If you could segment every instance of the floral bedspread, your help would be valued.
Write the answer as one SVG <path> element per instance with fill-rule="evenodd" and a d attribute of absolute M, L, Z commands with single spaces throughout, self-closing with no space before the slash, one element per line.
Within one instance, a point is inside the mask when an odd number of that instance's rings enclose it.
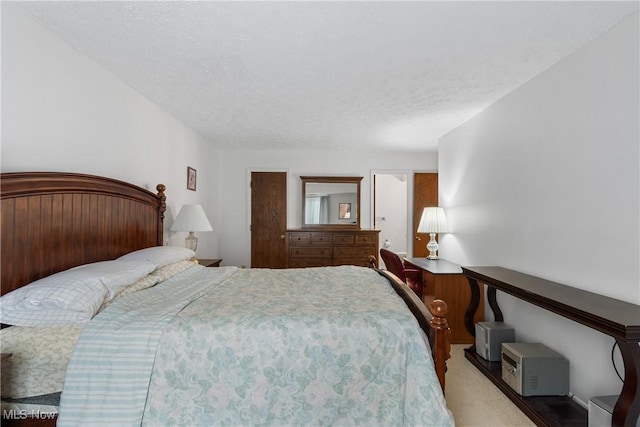
<path fill-rule="evenodd" d="M 204 268 L 184 278 L 187 282 L 228 271 L 228 275 L 175 314 L 162 328 L 148 382 L 148 392 L 139 423 L 146 425 L 215 426 L 292 425 L 374 425 L 449 426 L 453 424 L 437 379 L 425 337 L 403 302 L 383 277 L 372 270 L 360 267 L 344 266 L 319 268 L 276 270 L 264 269 Z M 171 279 L 178 289 L 186 284 Z"/>

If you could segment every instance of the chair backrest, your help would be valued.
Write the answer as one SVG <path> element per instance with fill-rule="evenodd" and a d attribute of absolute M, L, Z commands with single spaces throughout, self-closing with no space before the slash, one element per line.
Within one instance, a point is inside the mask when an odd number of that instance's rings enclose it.
<path fill-rule="evenodd" d="M 404 266 L 403 262 L 399 256 L 395 253 L 387 249 L 381 248 L 380 250 L 380 254 L 385 265 L 387 270 L 394 274 L 401 280 L 406 283 L 406 276 L 404 270 Z"/>

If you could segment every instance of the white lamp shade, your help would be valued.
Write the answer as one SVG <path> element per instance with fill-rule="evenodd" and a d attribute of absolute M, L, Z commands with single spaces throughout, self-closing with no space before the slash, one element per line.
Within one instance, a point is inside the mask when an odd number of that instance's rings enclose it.
<path fill-rule="evenodd" d="M 443 208 L 437 207 L 426 207 L 423 211 L 417 231 L 421 233 L 447 233 L 448 231 L 445 213 Z"/>
<path fill-rule="evenodd" d="M 202 207 L 198 204 L 184 204 L 181 209 L 171 227 L 171 231 L 212 231 L 212 228 Z"/>

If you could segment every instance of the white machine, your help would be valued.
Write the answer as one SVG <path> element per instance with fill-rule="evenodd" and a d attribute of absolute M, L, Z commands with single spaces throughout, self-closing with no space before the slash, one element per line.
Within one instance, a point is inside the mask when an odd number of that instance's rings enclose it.
<path fill-rule="evenodd" d="M 560 354 L 540 343 L 502 343 L 502 379 L 521 396 L 564 396 L 569 394 L 569 361 Z"/>
<path fill-rule="evenodd" d="M 617 395 L 610 395 L 608 396 L 603 396 L 593 397 L 589 400 L 588 407 L 588 427 L 598 427 L 611 426 L 613 409 L 619 396 Z M 636 423 L 636 427 L 640 427 L 640 418 Z"/>

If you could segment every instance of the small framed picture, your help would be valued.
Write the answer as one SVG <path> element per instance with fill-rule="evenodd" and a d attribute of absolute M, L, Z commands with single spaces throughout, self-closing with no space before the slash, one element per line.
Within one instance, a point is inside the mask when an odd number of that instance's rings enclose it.
<path fill-rule="evenodd" d="M 197 177 L 196 174 L 196 169 L 189 167 L 187 167 L 187 189 L 194 191 L 196 191 L 196 181 Z"/>
<path fill-rule="evenodd" d="M 339 219 L 350 219 L 351 217 L 351 203 L 339 203 Z"/>

